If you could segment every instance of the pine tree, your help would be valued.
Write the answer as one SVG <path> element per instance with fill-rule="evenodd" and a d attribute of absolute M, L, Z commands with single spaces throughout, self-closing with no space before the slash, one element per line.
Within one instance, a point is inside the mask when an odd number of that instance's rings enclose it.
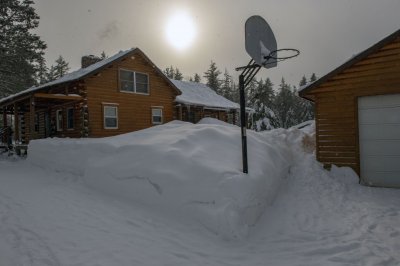
<path fill-rule="evenodd" d="M 31 0 L 1 0 L 0 9 L 0 98 L 22 90 L 34 85 L 37 81 L 38 65 L 40 60 L 42 60 L 46 46 L 39 36 L 31 32 L 39 26 L 39 16 L 37 15 L 33 6 L 34 2 Z"/>
<path fill-rule="evenodd" d="M 56 63 L 55 68 L 56 78 L 59 78 L 63 76 L 68 73 L 69 69 L 69 63 L 67 63 L 61 55 L 60 55 L 56 61 L 54 62 Z"/>
<path fill-rule="evenodd" d="M 316 74 L 314 73 L 313 73 L 310 78 L 310 83 L 311 83 L 317 80 Z"/>
<path fill-rule="evenodd" d="M 275 98 L 274 107 L 275 113 L 280 127 L 287 128 L 297 124 L 298 120 L 296 118 L 296 105 L 295 101 L 296 101 L 295 95 L 291 89 L 291 86 L 285 82 L 283 77 L 279 86 L 279 91 Z"/>
<path fill-rule="evenodd" d="M 51 66 L 48 73 L 47 77 L 47 81 L 52 81 L 60 78 L 66 74 L 67 74 L 70 68 L 69 69 L 69 64 L 65 61 L 61 54 L 55 62 L 56 64 Z"/>
<path fill-rule="evenodd" d="M 49 82 L 54 80 L 58 78 L 54 77 L 56 76 L 55 71 L 55 67 L 53 66 L 51 66 L 48 71 L 46 77 L 46 81 Z"/>
<path fill-rule="evenodd" d="M 205 72 L 203 77 L 206 79 L 206 84 L 211 88 L 218 93 L 220 92 L 220 83 L 219 76 L 221 73 L 220 69 L 219 71 L 218 69 L 215 62 L 211 61 L 211 63 L 209 69 Z"/>
<path fill-rule="evenodd" d="M 174 79 L 175 75 L 175 72 L 173 66 L 169 66 L 171 67 L 167 67 L 163 72 L 168 78 L 173 79 Z"/>
<path fill-rule="evenodd" d="M 222 82 L 220 90 L 220 94 L 226 98 L 228 98 L 231 93 L 231 88 L 232 78 L 230 74 L 229 73 L 225 67 L 224 78 Z"/>
<path fill-rule="evenodd" d="M 198 83 L 201 82 L 201 78 L 199 74 L 195 73 L 193 81 Z"/>
<path fill-rule="evenodd" d="M 307 80 L 305 75 L 304 74 L 300 82 L 299 81 L 299 86 L 301 89 L 301 87 L 306 85 L 307 84 Z"/>
<path fill-rule="evenodd" d="M 39 85 L 43 84 L 47 82 L 48 70 L 46 63 L 44 58 L 43 58 L 38 61 L 37 74 L 37 85 Z"/>
<path fill-rule="evenodd" d="M 102 51 L 102 52 L 100 56 L 101 59 L 103 60 L 108 58 L 108 57 L 105 52 L 106 51 Z"/>
<path fill-rule="evenodd" d="M 252 106 L 255 111 L 253 115 L 254 124 L 253 127 L 254 130 L 259 131 L 270 130 L 279 126 L 276 116 L 273 110 L 272 111 L 273 106 L 274 96 L 273 85 L 269 78 L 265 82 L 261 79 L 258 83 L 253 100 Z"/>
<path fill-rule="evenodd" d="M 298 108 L 299 119 L 301 122 L 310 120 L 314 119 L 314 103 L 305 99 L 298 97 L 297 110 Z M 307 84 L 307 80 L 305 76 L 303 76 L 299 84 L 301 89 L 301 87 L 306 85 Z M 315 81 L 317 79 L 314 73 L 313 74 L 310 79 L 311 81 L 311 79 Z"/>
<path fill-rule="evenodd" d="M 175 68 L 175 71 L 173 79 L 177 80 L 181 80 L 183 79 L 183 75 L 178 68 Z"/>

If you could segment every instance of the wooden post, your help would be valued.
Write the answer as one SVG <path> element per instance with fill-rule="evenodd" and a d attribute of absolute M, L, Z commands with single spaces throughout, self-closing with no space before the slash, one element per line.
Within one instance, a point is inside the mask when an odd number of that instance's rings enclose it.
<path fill-rule="evenodd" d="M 18 107 L 16 103 L 14 103 L 14 140 L 16 145 L 17 143 L 17 142 L 19 139 L 19 116 Z"/>
<path fill-rule="evenodd" d="M 29 126 L 29 141 L 35 138 L 35 106 L 34 97 L 31 97 L 30 100 L 30 109 L 29 113 L 30 117 Z"/>
<path fill-rule="evenodd" d="M 180 104 L 179 107 L 179 120 L 182 121 L 183 121 L 183 115 L 182 104 Z"/>
<path fill-rule="evenodd" d="M 7 125 L 7 108 L 5 107 L 3 107 L 3 127 L 6 127 Z"/>

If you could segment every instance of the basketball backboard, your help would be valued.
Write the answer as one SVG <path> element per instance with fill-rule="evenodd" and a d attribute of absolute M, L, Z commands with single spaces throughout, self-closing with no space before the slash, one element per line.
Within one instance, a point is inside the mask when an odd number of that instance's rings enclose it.
<path fill-rule="evenodd" d="M 266 58 L 271 52 L 277 50 L 277 44 L 276 39 L 271 28 L 265 20 L 260 16 L 255 15 L 247 19 L 245 26 L 245 46 L 247 53 L 251 56 L 255 63 L 266 68 L 272 68 L 277 66 L 277 60 L 272 58 Z"/>

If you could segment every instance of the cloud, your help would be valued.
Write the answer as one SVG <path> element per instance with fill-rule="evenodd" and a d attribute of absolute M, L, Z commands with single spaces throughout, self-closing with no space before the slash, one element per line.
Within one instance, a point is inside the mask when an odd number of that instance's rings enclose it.
<path fill-rule="evenodd" d="M 104 28 L 100 30 L 97 34 L 100 40 L 103 40 L 113 38 L 117 35 L 119 31 L 118 22 L 115 20 L 112 21 L 106 24 Z"/>

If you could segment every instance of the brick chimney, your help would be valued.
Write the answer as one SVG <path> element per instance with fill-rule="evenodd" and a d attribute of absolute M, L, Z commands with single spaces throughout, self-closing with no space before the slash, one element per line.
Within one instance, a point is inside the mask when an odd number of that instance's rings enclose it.
<path fill-rule="evenodd" d="M 86 55 L 88 56 L 83 56 L 81 59 L 81 67 L 84 68 L 88 67 L 89 66 L 102 60 L 102 59 L 96 56 L 92 55 Z"/>

